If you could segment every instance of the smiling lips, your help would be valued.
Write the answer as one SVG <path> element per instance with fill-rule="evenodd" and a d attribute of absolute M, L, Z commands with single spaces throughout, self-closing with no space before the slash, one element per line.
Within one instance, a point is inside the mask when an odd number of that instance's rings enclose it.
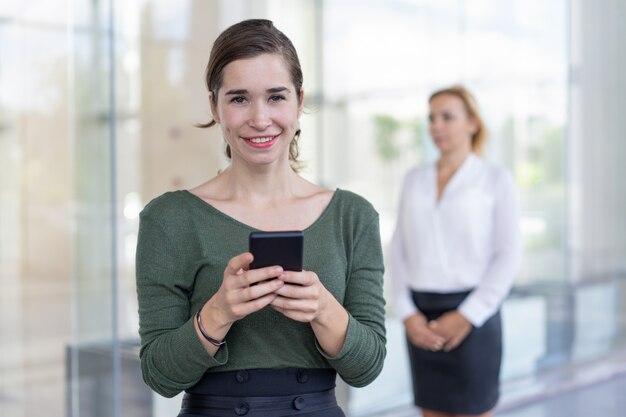
<path fill-rule="evenodd" d="M 249 138 L 244 138 L 245 141 L 250 145 L 255 148 L 267 148 L 273 145 L 276 141 L 278 137 L 278 135 L 274 136 L 257 137 Z"/>

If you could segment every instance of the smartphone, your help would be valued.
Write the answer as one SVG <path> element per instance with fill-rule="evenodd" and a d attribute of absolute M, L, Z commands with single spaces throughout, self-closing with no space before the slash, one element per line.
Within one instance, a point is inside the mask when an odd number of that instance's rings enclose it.
<path fill-rule="evenodd" d="M 285 271 L 302 271 L 303 257 L 303 232 L 299 231 L 285 231 L 263 232 L 260 231 L 256 232 L 251 232 L 249 236 L 249 251 L 253 254 L 254 259 L 249 268 L 254 269 L 269 266 L 280 265 Z"/>

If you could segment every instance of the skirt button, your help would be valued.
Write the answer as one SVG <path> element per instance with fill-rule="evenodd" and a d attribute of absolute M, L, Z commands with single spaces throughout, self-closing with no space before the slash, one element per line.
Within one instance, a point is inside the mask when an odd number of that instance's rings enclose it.
<path fill-rule="evenodd" d="M 309 372 L 308 374 L 307 370 L 301 369 L 299 371 L 298 369 L 297 378 L 298 382 L 302 383 L 306 383 L 309 379 Z"/>
<path fill-rule="evenodd" d="M 302 397 L 296 397 L 293 402 L 293 407 L 298 410 L 302 410 L 305 406 L 305 399 Z"/>
<path fill-rule="evenodd" d="M 249 411 L 249 405 L 245 402 L 240 402 L 234 409 L 235 414 L 239 416 L 241 416 L 246 415 Z"/>
<path fill-rule="evenodd" d="M 236 373 L 236 379 L 238 383 L 247 383 L 250 377 L 248 371 L 244 370 L 241 370 Z"/>

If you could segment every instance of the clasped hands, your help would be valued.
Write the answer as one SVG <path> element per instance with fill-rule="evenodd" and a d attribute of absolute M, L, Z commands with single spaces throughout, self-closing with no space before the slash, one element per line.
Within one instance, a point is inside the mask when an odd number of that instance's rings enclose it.
<path fill-rule="evenodd" d="M 428 321 L 424 315 L 420 313 L 413 314 L 404 320 L 406 331 L 409 339 L 412 344 L 425 350 L 438 351 L 442 350 L 448 352 L 458 347 L 467 336 L 472 328 L 471 323 L 460 313 L 456 309 L 444 314 L 435 320 Z"/>

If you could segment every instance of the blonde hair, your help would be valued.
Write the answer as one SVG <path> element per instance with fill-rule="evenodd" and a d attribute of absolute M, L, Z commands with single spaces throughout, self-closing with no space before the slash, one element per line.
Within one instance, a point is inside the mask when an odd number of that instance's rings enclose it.
<path fill-rule="evenodd" d="M 468 116 L 476 121 L 478 127 L 475 133 L 472 136 L 471 141 L 472 151 L 481 156 L 488 136 L 488 132 L 479 111 L 478 105 L 473 95 L 464 87 L 460 85 L 454 85 L 449 87 L 438 90 L 431 94 L 429 98 L 429 103 L 436 97 L 442 95 L 452 95 L 461 99 L 467 112 Z"/>

